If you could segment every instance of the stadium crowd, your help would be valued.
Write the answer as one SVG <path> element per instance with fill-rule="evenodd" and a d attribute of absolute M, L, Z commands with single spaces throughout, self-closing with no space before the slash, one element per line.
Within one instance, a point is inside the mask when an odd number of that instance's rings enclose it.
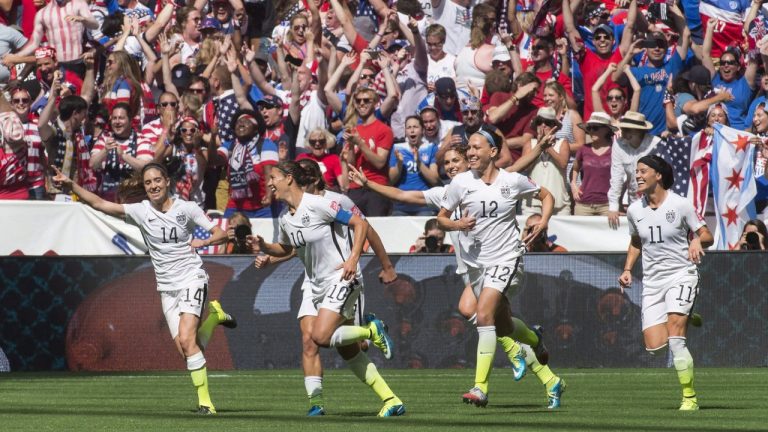
<path fill-rule="evenodd" d="M 436 215 L 435 208 L 394 202 L 349 179 L 349 166 L 361 171 L 370 182 L 418 192 L 447 182 L 443 158 L 451 147 L 466 145 L 470 135 L 487 123 L 504 139 L 496 166 L 509 169 L 522 156 L 536 152 L 524 172 L 554 195 L 556 215 L 603 215 L 615 228 L 625 206 L 637 199 L 634 167 L 641 156 L 658 153 L 674 167 L 676 192 L 691 199 L 700 215 L 706 210 L 714 125 L 718 123 L 756 135 L 748 141 L 758 149 L 751 163 L 759 191 L 754 199 L 759 214 L 768 200 L 765 166 L 768 155 L 768 73 L 768 12 L 761 0 L 599 1 L 578 0 L 544 1 L 403 0 L 256 1 L 240 0 L 150 1 L 16 0 L 0 4 L 0 81 L 5 89 L 0 101 L 0 199 L 70 200 L 72 195 L 51 183 L 51 165 L 105 199 L 134 203 L 143 193 L 134 174 L 151 161 L 167 165 L 175 195 L 230 218 L 237 211 L 251 218 L 276 216 L 280 210 L 265 182 L 272 167 L 280 161 L 310 159 L 319 163 L 329 189 L 347 194 L 366 216 Z M 541 212 L 541 203 L 529 198 L 522 206 L 526 217 Z"/>

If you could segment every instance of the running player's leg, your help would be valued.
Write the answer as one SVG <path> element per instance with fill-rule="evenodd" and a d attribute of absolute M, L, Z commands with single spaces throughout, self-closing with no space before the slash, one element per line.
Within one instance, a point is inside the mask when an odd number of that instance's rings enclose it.
<path fill-rule="evenodd" d="M 222 325 L 228 328 L 235 328 L 237 324 L 236 320 L 229 314 L 225 312 L 217 300 L 214 300 L 209 303 L 209 313 L 198 329 L 198 344 L 204 351 L 207 346 L 212 336 L 213 332 L 218 325 Z"/>
<path fill-rule="evenodd" d="M 687 346 L 686 334 L 688 318 L 693 306 L 698 290 L 698 275 L 691 275 L 681 279 L 668 290 L 665 297 L 668 314 L 667 318 L 666 329 L 669 336 L 669 348 L 672 354 L 673 361 L 682 390 L 683 399 L 680 408 L 682 410 L 698 410 L 698 403 L 694 386 L 694 368 L 693 359 Z"/>
<path fill-rule="evenodd" d="M 302 366 L 304 374 L 304 383 L 310 408 L 307 414 L 310 416 L 325 415 L 323 395 L 323 372 L 318 345 L 312 340 L 312 333 L 314 322 L 317 317 L 310 315 L 306 315 L 300 318 L 300 326 L 302 338 Z"/>
<path fill-rule="evenodd" d="M 205 356 L 197 343 L 197 329 L 200 323 L 199 317 L 190 312 L 181 312 L 179 323 L 178 343 L 186 359 L 187 368 L 190 372 L 193 384 L 197 390 L 198 396 L 198 412 L 202 414 L 216 414 L 215 408 L 210 398 L 208 386 L 208 380 Z"/>
<path fill-rule="evenodd" d="M 502 292 L 491 287 L 485 287 L 482 290 L 478 299 L 477 312 L 477 321 L 478 339 L 475 382 L 475 387 L 487 395 L 488 391 L 488 384 L 496 349 L 496 310 L 502 300 L 503 296 Z"/>

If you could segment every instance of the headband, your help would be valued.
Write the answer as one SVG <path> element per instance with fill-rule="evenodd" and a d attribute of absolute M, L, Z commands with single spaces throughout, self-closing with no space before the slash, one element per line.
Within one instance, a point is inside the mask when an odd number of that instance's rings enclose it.
<path fill-rule="evenodd" d="M 674 184 L 674 178 L 671 166 L 662 158 L 656 155 L 646 155 L 639 159 L 637 163 L 642 163 L 653 169 L 662 176 L 662 184 L 664 189 L 668 189 Z"/>
<path fill-rule="evenodd" d="M 479 134 L 485 138 L 489 143 L 492 146 L 497 148 L 498 150 L 498 146 L 491 133 L 481 128 L 482 129 L 478 129 L 475 133 Z"/>

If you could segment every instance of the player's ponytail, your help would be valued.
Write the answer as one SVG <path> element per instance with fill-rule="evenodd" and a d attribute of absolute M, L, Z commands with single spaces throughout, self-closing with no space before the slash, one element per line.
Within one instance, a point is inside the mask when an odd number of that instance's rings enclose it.
<path fill-rule="evenodd" d="M 314 185 L 317 191 L 326 190 L 326 185 L 320 165 L 315 161 L 310 159 L 303 159 L 297 162 L 303 170 L 306 177 L 307 184 L 298 183 L 302 186 Z"/>
<path fill-rule="evenodd" d="M 306 186 L 311 184 L 311 177 L 308 173 L 298 162 L 292 161 L 282 161 L 275 165 L 275 169 L 280 170 L 283 174 L 292 176 L 294 180 L 298 186 Z"/>

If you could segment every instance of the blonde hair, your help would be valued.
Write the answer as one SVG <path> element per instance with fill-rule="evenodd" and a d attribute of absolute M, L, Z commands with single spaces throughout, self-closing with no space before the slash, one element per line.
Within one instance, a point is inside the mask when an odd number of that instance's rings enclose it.
<path fill-rule="evenodd" d="M 305 148 L 310 148 L 309 141 L 311 135 L 317 134 L 321 134 L 326 141 L 326 151 L 330 145 L 336 142 L 336 137 L 330 132 L 326 129 L 321 127 L 316 127 L 318 128 L 313 129 L 306 135 L 305 142 Z"/>
<path fill-rule="evenodd" d="M 492 34 L 495 22 L 489 22 L 486 17 L 490 13 L 496 13 L 495 8 L 491 5 L 484 3 L 480 3 L 473 8 L 472 15 L 472 20 L 470 38 L 470 45 L 472 49 L 476 49 L 483 45 L 488 37 Z M 490 29 L 486 28 L 490 25 Z"/>
<path fill-rule="evenodd" d="M 107 73 L 104 80 L 103 89 L 103 94 L 109 94 L 113 88 L 118 79 L 123 78 L 131 85 L 132 89 L 129 101 L 133 113 L 139 112 L 141 106 L 140 99 L 143 93 L 142 85 L 141 72 L 138 63 L 124 51 L 114 51 L 109 55 L 118 67 L 115 73 Z"/>
<path fill-rule="evenodd" d="M 371 94 L 373 99 L 372 103 L 375 107 L 378 103 L 379 99 L 378 93 L 372 88 L 368 87 L 358 87 L 352 94 L 349 102 L 348 103 L 346 114 L 344 120 L 345 126 L 350 127 L 356 127 L 360 121 L 360 117 L 357 111 L 355 97 L 361 93 L 367 92 Z"/>

